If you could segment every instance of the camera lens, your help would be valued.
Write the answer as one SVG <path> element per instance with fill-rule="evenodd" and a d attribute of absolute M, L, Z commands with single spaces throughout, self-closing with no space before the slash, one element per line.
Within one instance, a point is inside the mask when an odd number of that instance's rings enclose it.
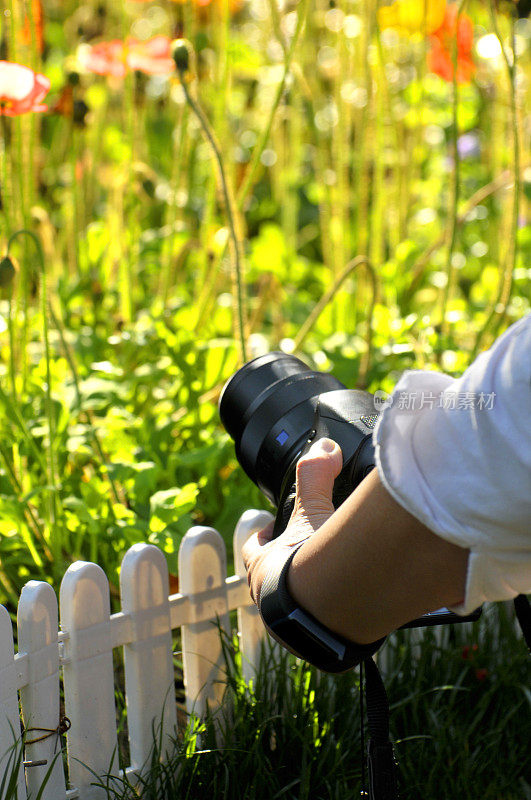
<path fill-rule="evenodd" d="M 318 396 L 322 393 L 345 388 L 343 384 L 331 375 L 312 370 L 297 357 L 279 352 L 273 352 L 259 357 L 245 364 L 226 384 L 220 397 L 219 408 L 222 423 L 234 441 L 238 460 L 250 478 L 274 504 L 278 504 L 281 486 L 287 469 L 300 452 L 311 430 Z"/>

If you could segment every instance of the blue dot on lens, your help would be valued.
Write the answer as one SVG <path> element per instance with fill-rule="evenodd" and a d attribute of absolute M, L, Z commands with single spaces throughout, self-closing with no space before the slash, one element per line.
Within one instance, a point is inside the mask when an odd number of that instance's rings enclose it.
<path fill-rule="evenodd" d="M 277 435 L 276 440 L 281 445 L 282 445 L 286 442 L 289 437 L 289 434 L 285 431 L 283 430 Z"/>

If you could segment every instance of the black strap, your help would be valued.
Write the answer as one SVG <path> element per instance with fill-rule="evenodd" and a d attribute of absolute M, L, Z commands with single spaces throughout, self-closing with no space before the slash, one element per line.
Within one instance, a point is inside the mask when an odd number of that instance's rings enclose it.
<path fill-rule="evenodd" d="M 527 595 L 521 594 L 514 599 L 514 606 L 516 615 L 530 654 L 531 654 L 531 608 Z"/>
<path fill-rule="evenodd" d="M 392 744 L 389 740 L 389 705 L 385 687 L 378 668 L 371 657 L 364 661 L 366 676 L 365 690 L 367 705 L 367 720 L 370 737 L 367 750 L 369 779 L 369 800 L 397 800 L 398 795 L 396 763 Z"/>

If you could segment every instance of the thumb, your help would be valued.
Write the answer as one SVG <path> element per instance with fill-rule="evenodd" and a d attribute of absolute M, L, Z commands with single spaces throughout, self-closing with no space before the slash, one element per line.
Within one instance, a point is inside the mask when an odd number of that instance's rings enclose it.
<path fill-rule="evenodd" d="M 314 443 L 309 450 L 298 462 L 296 476 L 296 497 L 294 509 L 294 516 L 302 514 L 314 530 L 322 525 L 334 511 L 332 499 L 333 487 L 335 479 L 340 473 L 342 466 L 342 453 L 338 444 L 327 438 L 323 438 Z"/>

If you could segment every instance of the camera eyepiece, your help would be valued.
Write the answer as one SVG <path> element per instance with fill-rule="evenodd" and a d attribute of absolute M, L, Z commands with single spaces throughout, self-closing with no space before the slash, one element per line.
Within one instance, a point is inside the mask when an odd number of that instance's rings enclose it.
<path fill-rule="evenodd" d="M 283 479 L 290 465 L 303 449 L 313 425 L 318 396 L 329 391 L 345 389 L 344 385 L 332 375 L 312 370 L 303 362 L 294 356 L 280 352 L 272 352 L 249 361 L 231 377 L 222 390 L 219 403 L 221 422 L 234 441 L 238 460 L 249 477 L 274 504 L 278 505 Z"/>

